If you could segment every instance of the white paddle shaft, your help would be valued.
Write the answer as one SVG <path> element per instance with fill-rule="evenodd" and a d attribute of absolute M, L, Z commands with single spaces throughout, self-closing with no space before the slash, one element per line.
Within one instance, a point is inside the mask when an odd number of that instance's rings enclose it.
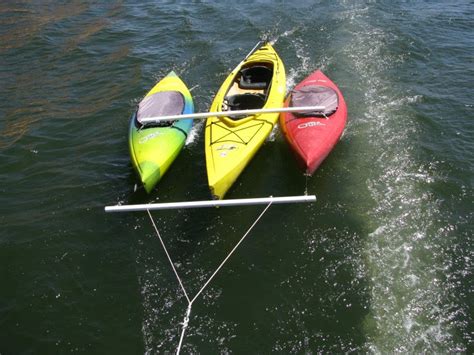
<path fill-rule="evenodd" d="M 293 107 L 271 108 L 261 109 L 239 110 L 229 111 L 213 112 L 209 112 L 186 114 L 165 116 L 149 117 L 140 119 L 140 123 L 144 124 L 149 123 L 155 122 L 175 120 L 186 119 L 201 119 L 209 117 L 221 117 L 226 116 L 228 117 L 242 115 L 249 115 L 269 113 L 294 112 L 307 112 L 316 111 L 320 112 L 325 110 L 325 106 L 304 106 L 300 107 Z"/>

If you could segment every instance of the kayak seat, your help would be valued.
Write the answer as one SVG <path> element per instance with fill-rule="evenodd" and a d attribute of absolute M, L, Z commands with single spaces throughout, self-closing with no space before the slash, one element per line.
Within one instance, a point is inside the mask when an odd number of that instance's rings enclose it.
<path fill-rule="evenodd" d="M 272 79 L 273 73 L 271 69 L 265 66 L 261 65 L 262 66 L 254 66 L 242 69 L 240 72 L 241 76 L 240 77 L 239 87 L 242 89 L 247 89 L 260 90 L 268 88 L 270 84 Z"/>
<path fill-rule="evenodd" d="M 249 93 L 241 94 L 231 96 L 226 98 L 226 103 L 229 111 L 233 111 L 240 110 L 259 109 L 263 107 L 266 100 L 265 95 L 261 94 Z M 229 117 L 234 121 L 247 117 L 247 115 L 240 115 L 236 116 Z"/>
<path fill-rule="evenodd" d="M 241 94 L 231 96 L 227 98 L 227 104 L 230 110 L 242 110 L 255 109 L 259 109 L 263 107 L 265 103 L 265 95 L 261 94 L 249 93 Z"/>

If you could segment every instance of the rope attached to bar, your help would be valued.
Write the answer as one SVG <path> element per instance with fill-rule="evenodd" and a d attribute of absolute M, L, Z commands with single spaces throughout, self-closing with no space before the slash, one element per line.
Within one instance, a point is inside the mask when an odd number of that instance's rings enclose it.
<path fill-rule="evenodd" d="M 182 282 L 180 278 L 169 254 L 164 243 L 162 238 L 156 225 L 153 219 L 149 210 L 147 210 L 148 216 L 149 214 L 150 219 L 159 239 L 168 259 L 174 272 L 177 279 L 186 298 L 188 302 L 189 303 L 190 303 L 190 299 L 189 298 Z"/>
<path fill-rule="evenodd" d="M 205 289 L 211 281 L 224 265 L 230 257 L 239 246 L 244 240 L 250 232 L 263 216 L 270 206 L 271 206 L 272 202 L 271 200 L 265 208 L 230 252 L 217 268 L 211 276 L 202 287 L 190 301 L 190 299 L 187 293 L 169 254 L 162 238 L 157 227 L 149 210 L 147 210 L 149 216 L 153 226 L 164 250 L 174 272 L 176 277 L 187 300 L 188 304 L 186 314 L 182 323 L 182 329 L 180 338 L 176 353 L 179 355 L 181 350 L 182 345 L 185 333 L 188 326 L 193 302 L 194 302 Z"/>

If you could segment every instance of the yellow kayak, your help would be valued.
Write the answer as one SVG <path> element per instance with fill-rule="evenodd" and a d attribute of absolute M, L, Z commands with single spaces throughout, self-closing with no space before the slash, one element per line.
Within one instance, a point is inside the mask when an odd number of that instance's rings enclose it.
<path fill-rule="evenodd" d="M 209 187 L 214 198 L 222 199 L 226 193 L 253 157 L 272 130 L 278 119 L 280 113 L 266 113 L 248 116 L 228 117 L 209 117 L 206 122 L 205 137 L 206 162 Z M 231 72 L 218 91 L 210 108 L 211 112 L 268 108 L 282 108 L 286 90 L 286 78 L 284 65 L 276 52 L 270 44 L 266 43 L 255 49 Z"/>

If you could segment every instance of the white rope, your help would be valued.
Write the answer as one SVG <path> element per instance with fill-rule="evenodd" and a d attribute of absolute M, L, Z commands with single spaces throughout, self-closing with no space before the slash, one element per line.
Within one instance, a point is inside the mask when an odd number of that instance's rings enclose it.
<path fill-rule="evenodd" d="M 218 272 L 242 242 L 265 213 L 270 206 L 271 206 L 272 202 L 270 201 L 269 203 L 263 211 L 255 221 L 250 227 L 240 240 L 231 251 L 228 255 L 222 262 L 216 270 L 211 276 L 201 289 L 191 301 L 192 304 L 196 299 L 203 291 Z"/>
<path fill-rule="evenodd" d="M 234 247 L 218 267 L 207 281 L 197 293 L 191 301 L 176 270 L 169 254 L 167 250 L 157 227 L 153 219 L 149 210 L 147 210 L 149 216 L 153 226 L 171 265 L 177 279 L 186 298 L 188 302 L 188 307 L 182 325 L 182 329 L 180 338 L 176 353 L 179 355 L 180 353 L 185 333 L 189 323 L 189 319 L 193 302 L 195 301 L 204 290 L 219 271 L 234 252 L 244 240 L 250 232 L 263 216 L 270 206 L 271 206 L 272 202 L 271 200 L 265 208 Z"/>
<path fill-rule="evenodd" d="M 147 212 L 154 227 L 158 237 L 165 252 L 167 256 L 173 270 L 184 294 L 188 302 L 190 304 L 190 300 L 185 289 L 181 280 L 177 272 L 169 254 L 164 243 L 157 227 L 153 219 L 149 210 L 147 210 Z"/>

